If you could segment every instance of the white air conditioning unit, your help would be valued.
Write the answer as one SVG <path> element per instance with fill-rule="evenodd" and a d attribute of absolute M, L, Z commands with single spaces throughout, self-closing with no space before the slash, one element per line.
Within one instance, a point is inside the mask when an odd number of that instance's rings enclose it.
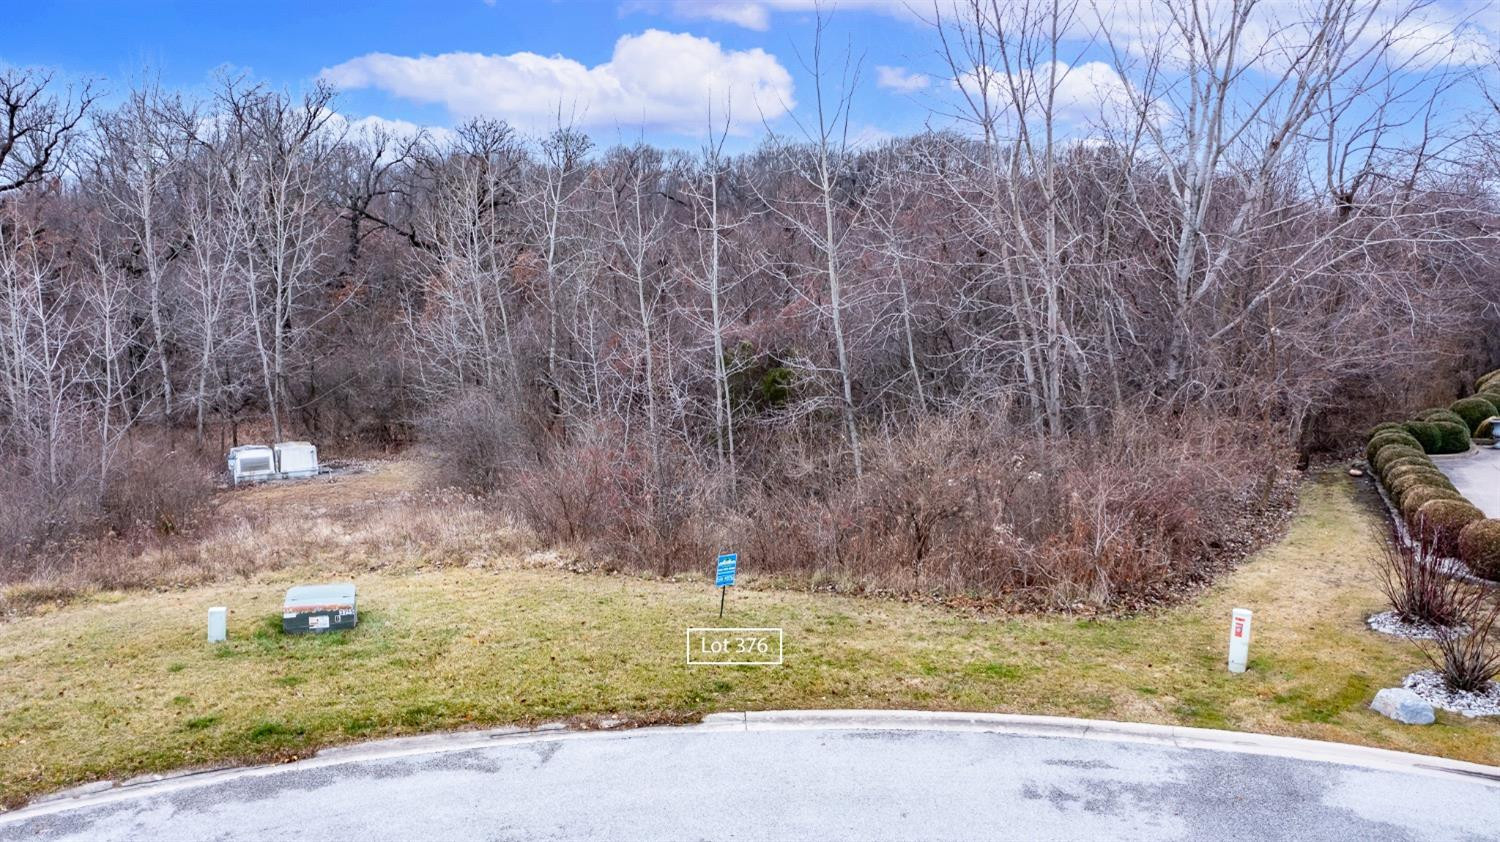
<path fill-rule="evenodd" d="M 277 477 L 276 455 L 272 448 L 261 445 L 246 445 L 233 448 L 228 453 L 227 461 L 229 474 L 234 484 L 273 479 Z"/>
<path fill-rule="evenodd" d="M 308 442 L 283 442 L 274 445 L 277 469 L 281 478 L 302 478 L 316 476 L 319 471 L 317 448 Z"/>

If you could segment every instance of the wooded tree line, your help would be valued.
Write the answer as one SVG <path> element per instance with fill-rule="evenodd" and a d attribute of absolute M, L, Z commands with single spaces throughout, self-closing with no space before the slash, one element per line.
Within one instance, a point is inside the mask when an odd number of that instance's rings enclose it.
<path fill-rule="evenodd" d="M 816 39 L 806 53 L 816 83 L 802 116 L 743 154 L 726 154 L 724 104 L 705 100 L 705 140 L 689 151 L 626 142 L 604 149 L 564 120 L 542 133 L 517 132 L 499 116 L 411 136 L 349 122 L 321 84 L 297 95 L 231 76 L 201 99 L 142 83 L 107 111 L 92 90 L 12 68 L 0 82 L 0 332 L 0 471 L 29 501 L 7 534 L 35 538 L 87 517 L 146 429 L 216 455 L 242 422 L 268 418 L 273 435 L 402 443 L 424 434 L 446 454 L 453 478 L 481 490 L 530 488 L 519 504 L 532 522 L 561 540 L 591 540 L 606 507 L 630 521 L 617 537 L 665 568 L 725 535 L 693 520 L 750 517 L 785 533 L 789 509 L 823 507 L 809 541 L 839 560 L 871 505 L 903 535 L 893 564 L 923 563 L 946 524 L 968 518 L 979 531 L 1016 527 L 1021 509 L 977 489 L 1015 452 L 1017 473 L 1106 474 L 1092 448 L 1163 461 L 1182 440 L 1245 456 L 1224 471 L 1258 479 L 1264 455 L 1323 447 L 1387 409 L 1435 396 L 1495 355 L 1500 288 L 1495 99 L 1476 95 L 1486 76 L 1455 57 L 1460 41 L 1409 42 L 1419 5 L 1401 9 L 1343 0 L 1299 9 L 1207 0 L 1158 0 L 1142 7 L 1160 29 L 1119 40 L 1105 28 L 1095 42 L 1123 83 L 1084 114 L 1068 98 L 1082 70 L 1066 45 L 1095 10 L 1072 2 L 978 0 L 934 8 L 932 20 L 951 72 L 951 128 L 854 146 L 858 64 Z M 1079 491 L 1057 486 L 1017 530 L 1032 549 L 1055 542 Z M 1112 517 L 1135 524 L 1144 498 L 1108 502 Z M 922 500 L 875 501 L 899 475 Z M 1098 512 L 1089 531 L 1095 550 L 1113 534 Z M 963 476 L 961 498 L 944 504 L 935 488 Z M 1223 488 L 1225 502 L 1249 487 L 1240 477 Z"/>

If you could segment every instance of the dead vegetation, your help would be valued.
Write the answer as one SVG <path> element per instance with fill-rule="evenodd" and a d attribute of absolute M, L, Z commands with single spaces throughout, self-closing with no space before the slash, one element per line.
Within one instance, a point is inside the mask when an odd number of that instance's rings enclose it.
<path fill-rule="evenodd" d="M 539 467 L 502 470 L 502 490 L 483 495 L 446 485 L 456 457 L 415 451 L 395 459 L 352 461 L 317 479 L 234 488 L 222 486 L 169 530 L 147 524 L 50 543 L 12 564 L 0 590 L 0 616 L 17 616 L 94 591 L 179 589 L 248 578 L 285 567 L 307 567 L 333 575 L 424 570 L 445 567 L 603 569 L 658 576 L 699 575 L 712 554 L 731 546 L 753 561 L 758 578 L 787 588 L 896 596 L 921 601 L 1091 613 L 1135 609 L 1173 599 L 1270 538 L 1288 509 L 1296 475 L 1277 471 L 1271 454 L 1260 477 L 1237 470 L 1246 453 L 1215 446 L 1210 427 L 1141 425 L 1099 449 L 1047 448 L 1028 454 L 977 422 L 931 422 L 912 434 L 870 438 L 867 474 L 859 485 L 821 471 L 807 452 L 788 447 L 762 469 L 781 472 L 731 495 L 712 473 L 683 461 L 651 483 L 642 457 L 602 432 L 558 450 Z M 478 466 L 467 477 L 500 468 Z M 465 453 L 495 453 L 479 445 Z"/>
<path fill-rule="evenodd" d="M 496 504 L 456 490 L 438 488 L 428 479 L 428 461 L 416 455 L 395 460 L 363 462 L 346 473 L 304 481 L 277 483 L 233 489 L 221 488 L 192 520 L 169 532 L 151 529 L 73 538 L 27 557 L 24 573 L 15 565 L 0 594 L 0 616 L 24 615 L 42 604 L 62 602 L 95 590 L 176 589 L 239 579 L 288 566 L 309 566 L 332 574 L 426 569 L 453 566 L 483 567 L 521 564 L 532 546 Z"/>
<path fill-rule="evenodd" d="M 737 488 L 684 450 L 664 450 L 653 472 L 651 455 L 597 429 L 551 452 L 540 465 L 511 471 L 498 493 L 543 542 L 571 546 L 603 565 L 663 574 L 702 571 L 705 560 L 730 547 L 754 562 L 757 571 L 805 587 L 851 593 L 881 592 L 964 599 L 989 598 L 1034 608 L 1121 609 L 1162 601 L 1259 545 L 1289 507 L 1294 473 L 1278 467 L 1290 460 L 1271 444 L 1222 442 L 1217 425 L 1185 419 L 1117 419 L 1108 443 L 1039 439 L 974 418 L 928 420 L 907 431 L 867 434 L 864 477 L 842 475 L 825 463 L 818 445 L 787 434 L 743 463 Z"/>

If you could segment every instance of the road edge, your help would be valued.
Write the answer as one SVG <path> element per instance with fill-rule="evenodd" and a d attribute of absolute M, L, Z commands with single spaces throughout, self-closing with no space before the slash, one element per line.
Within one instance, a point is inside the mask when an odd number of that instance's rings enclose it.
<path fill-rule="evenodd" d="M 856 730 L 978 732 L 1041 738 L 1065 738 L 1158 745 L 1178 748 L 1285 757 L 1301 760 L 1435 777 L 1457 777 L 1500 788 L 1500 767 L 1392 750 L 1300 738 L 1165 725 L 1018 714 L 906 710 L 783 710 L 710 713 L 697 724 L 610 729 L 571 729 L 559 722 L 526 729 L 516 727 L 404 737 L 328 748 L 292 763 L 231 767 L 144 776 L 123 781 L 99 781 L 44 796 L 16 810 L 0 812 L 0 826 L 75 809 L 152 796 L 233 780 L 362 762 L 451 753 L 508 744 L 575 739 L 616 739 L 663 731 L 703 731 Z"/>

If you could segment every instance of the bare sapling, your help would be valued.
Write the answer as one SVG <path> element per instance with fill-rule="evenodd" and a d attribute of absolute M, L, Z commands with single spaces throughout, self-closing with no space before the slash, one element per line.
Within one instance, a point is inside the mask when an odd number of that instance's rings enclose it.
<path fill-rule="evenodd" d="M 1402 622 L 1413 625 L 1423 625 L 1441 629 L 1452 627 L 1461 620 L 1458 613 L 1462 596 L 1462 584 L 1445 573 L 1437 562 L 1438 558 L 1427 545 L 1418 542 L 1406 543 L 1393 534 L 1382 543 L 1381 551 L 1375 560 L 1378 582 L 1392 609 Z"/>
<path fill-rule="evenodd" d="M 1496 628 L 1500 621 L 1500 597 L 1487 587 L 1462 585 L 1456 588 L 1455 622 L 1439 629 L 1436 637 L 1422 651 L 1449 688 L 1456 691 L 1484 692 L 1500 672 L 1500 641 L 1496 641 Z"/>

